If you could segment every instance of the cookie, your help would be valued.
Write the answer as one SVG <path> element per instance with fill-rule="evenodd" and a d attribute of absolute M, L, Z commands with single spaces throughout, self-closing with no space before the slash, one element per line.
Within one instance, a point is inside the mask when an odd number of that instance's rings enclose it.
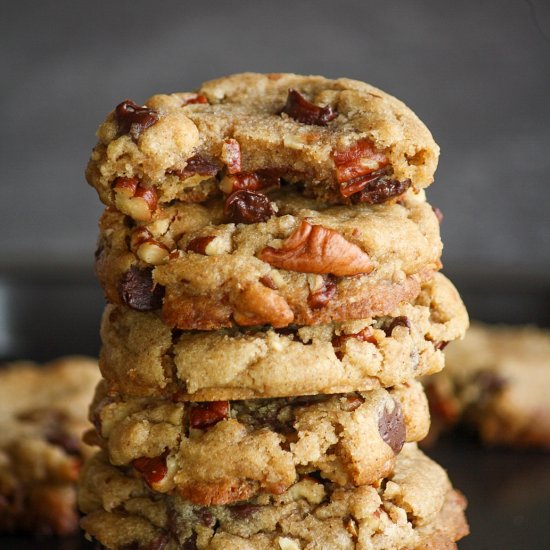
<path fill-rule="evenodd" d="M 213 330 L 235 325 L 250 326 L 269 324 L 277 328 L 292 324 L 307 325 L 364 318 L 389 314 L 401 301 L 413 301 L 420 290 L 420 284 L 440 268 L 441 244 L 438 219 L 421 194 L 408 193 L 399 203 L 375 206 L 363 205 L 329 207 L 290 191 L 280 191 L 265 199 L 270 210 L 267 217 L 251 218 L 240 224 L 242 217 L 232 218 L 218 199 L 204 205 L 178 203 L 166 208 L 161 216 L 150 224 L 136 226 L 129 217 L 108 208 L 101 219 L 96 271 L 109 301 L 124 304 L 138 311 L 161 310 L 164 322 L 170 326 L 186 330 Z"/>
<path fill-rule="evenodd" d="M 87 407 L 99 378 L 99 370 L 94 360 L 76 357 L 68 357 L 42 366 L 24 362 L 15 363 L 0 369 L 0 532 L 27 531 L 37 534 L 49 534 L 64 535 L 75 532 L 78 528 L 78 516 L 76 508 L 76 481 L 82 460 L 92 450 L 81 442 L 81 434 L 91 426 L 86 417 Z"/>
<path fill-rule="evenodd" d="M 246 502 L 231 506 L 197 506 L 175 495 L 154 496 L 143 481 L 109 464 L 104 453 L 98 453 L 84 468 L 79 503 L 86 516 L 82 521 L 83 529 L 107 548 L 115 550 L 130 547 L 141 549 L 162 548 L 169 550 L 178 548 L 222 550 L 278 549 L 282 550 L 349 549 L 397 550 L 401 549 L 456 548 L 454 542 L 468 533 L 468 527 L 464 516 L 465 498 L 453 489 L 444 470 L 425 456 L 412 444 L 407 444 L 398 458 L 394 472 L 380 483 L 353 488 L 343 488 L 304 474 L 291 488 L 279 495 L 261 494 Z"/>
<path fill-rule="evenodd" d="M 343 393 L 368 390 L 402 384 L 421 376 L 437 372 L 443 368 L 444 358 L 441 349 L 446 342 L 462 337 L 468 325 L 468 316 L 455 288 L 443 275 L 437 274 L 433 280 L 425 284 L 414 305 L 403 303 L 389 316 L 344 323 L 275 330 L 269 327 L 246 330 L 234 329 L 211 332 L 174 332 L 153 313 L 140 313 L 121 306 L 107 305 L 100 330 L 103 344 L 100 356 L 100 366 L 113 391 L 136 396 L 162 396 L 182 400 L 207 401 Z"/>
<path fill-rule="evenodd" d="M 154 491 L 178 494 L 191 502 L 202 505 L 225 504 L 249 499 L 260 492 L 280 494 L 296 481 L 299 475 L 316 474 L 341 486 L 370 484 L 389 474 L 405 441 L 418 441 L 427 435 L 429 424 L 428 405 L 420 382 L 415 382 L 389 391 L 379 389 L 372 392 L 287 398 L 195 403 L 147 398 L 127 398 L 109 395 L 105 384 L 100 384 L 90 410 L 102 444 L 108 452 L 111 463 L 118 466 L 132 465 Z"/>
<path fill-rule="evenodd" d="M 410 187 L 421 190 L 432 182 L 440 151 L 428 130 L 412 111 L 397 99 L 367 84 L 349 79 L 332 80 L 317 76 L 244 73 L 204 83 L 196 92 L 153 96 L 142 107 L 129 100 L 120 103 L 109 115 L 97 132 L 98 140 L 86 172 L 88 182 L 97 190 L 102 201 L 142 221 L 153 218 L 157 208 L 176 199 L 185 202 L 201 201 L 215 194 L 229 194 L 242 189 L 256 190 L 285 182 L 299 186 L 307 193 L 327 202 L 351 203 L 364 202 L 374 204 L 394 199 Z"/>
<path fill-rule="evenodd" d="M 446 351 L 447 367 L 443 373 L 426 380 L 432 410 L 437 423 L 433 430 L 464 423 L 475 429 L 486 444 L 516 447 L 530 447 L 550 450 L 550 405 L 548 398 L 550 391 L 550 331 L 532 327 L 510 326 L 492 326 L 475 323 L 468 332 L 464 341 L 451 344 Z"/>

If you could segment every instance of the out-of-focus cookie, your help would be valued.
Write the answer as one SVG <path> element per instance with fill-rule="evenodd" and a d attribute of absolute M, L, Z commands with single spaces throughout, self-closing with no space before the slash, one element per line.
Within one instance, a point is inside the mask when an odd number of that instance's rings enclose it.
<path fill-rule="evenodd" d="M 97 131 L 98 141 L 87 169 L 87 181 L 96 188 L 102 201 L 142 221 L 151 219 L 158 208 L 176 199 L 185 202 L 201 201 L 213 194 L 231 193 L 245 189 L 255 191 L 279 184 L 281 180 L 302 186 L 305 192 L 328 202 L 352 203 L 363 202 L 373 204 L 395 199 L 411 186 L 419 190 L 432 182 L 440 151 L 428 130 L 412 111 L 397 99 L 365 83 L 348 79 L 332 80 L 317 76 L 244 73 L 204 83 L 196 92 L 152 96 L 143 107 L 127 100 L 119 104 Z"/>
<path fill-rule="evenodd" d="M 530 447 L 550 450 L 550 331 L 526 326 L 492 326 L 475 323 L 469 330 L 464 341 L 450 344 L 446 351 L 447 366 L 443 372 L 425 380 L 434 420 L 433 436 L 442 429 L 464 422 L 476 430 L 485 444 L 517 447 Z"/>
<path fill-rule="evenodd" d="M 100 375 L 96 360 L 78 357 L 67 357 L 42 366 L 26 362 L 15 363 L 0 368 L 0 531 L 27 531 L 37 534 L 49 534 L 64 535 L 75 532 L 78 528 L 78 514 L 76 508 L 76 482 L 82 461 L 91 451 L 81 440 L 81 436 L 90 426 L 86 413 Z"/>

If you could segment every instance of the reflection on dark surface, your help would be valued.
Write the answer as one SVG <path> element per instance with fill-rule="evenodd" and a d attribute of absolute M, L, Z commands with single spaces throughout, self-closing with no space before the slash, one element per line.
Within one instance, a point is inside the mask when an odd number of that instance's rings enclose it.
<path fill-rule="evenodd" d="M 500 449 L 483 449 L 477 441 L 462 434 L 446 437 L 426 452 L 446 468 L 455 486 L 465 493 L 469 502 L 467 514 L 473 533 L 459 544 L 460 550 L 516 550 L 520 549 L 541 550 L 550 548 L 550 462 L 548 454 L 529 452 L 516 452 Z M 104 303 L 103 295 L 90 270 L 84 273 L 34 271 L 27 277 L 12 273 L 0 273 L 0 359 L 47 360 L 62 355 L 76 353 L 97 355 L 99 350 L 99 322 Z M 448 272 L 448 276 L 456 283 L 473 318 L 493 322 L 550 324 L 550 288 L 545 281 L 519 280 L 514 276 L 500 279 L 490 274 L 465 274 Z M 37 540 L 21 536 L 0 537 L 0 549 L 5 550 L 33 549 L 80 550 L 95 548 L 82 537 Z"/>

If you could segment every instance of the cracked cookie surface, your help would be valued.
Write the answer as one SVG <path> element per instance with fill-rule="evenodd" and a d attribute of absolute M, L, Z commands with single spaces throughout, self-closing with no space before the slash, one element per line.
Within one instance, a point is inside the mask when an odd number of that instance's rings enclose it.
<path fill-rule="evenodd" d="M 98 130 L 98 143 L 94 149 L 86 174 L 90 184 L 95 187 L 104 203 L 142 216 L 144 204 L 151 212 L 175 199 L 187 202 L 201 201 L 209 196 L 247 186 L 265 186 L 265 180 L 280 180 L 302 186 L 305 192 L 328 202 L 379 202 L 399 195 L 410 186 L 420 190 L 430 184 L 437 165 L 439 149 L 428 130 L 412 111 L 397 99 L 365 83 L 348 79 L 332 80 L 317 76 L 243 73 L 204 83 L 196 92 L 152 96 L 143 107 L 128 100 L 118 105 Z M 129 192 L 121 178 L 135 179 L 134 189 Z"/>
<path fill-rule="evenodd" d="M 260 492 L 280 494 L 304 474 L 316 474 L 341 486 L 372 484 L 390 473 L 405 441 L 419 441 L 426 435 L 429 427 L 429 416 L 426 398 L 419 381 L 387 391 L 379 388 L 370 392 L 288 398 L 193 403 L 151 398 L 132 398 L 109 394 L 105 383 L 100 384 L 90 410 L 102 446 L 107 450 L 111 463 L 118 466 L 133 466 L 153 490 L 165 493 L 175 493 L 198 505 L 225 504 L 249 499 Z"/>
<path fill-rule="evenodd" d="M 402 301 L 412 302 L 420 291 L 420 285 L 440 268 L 441 243 L 437 218 L 422 194 L 409 193 L 398 203 L 383 205 L 327 206 L 285 189 L 268 196 L 273 214 L 265 220 L 243 223 L 228 222 L 226 211 L 219 199 L 205 205 L 177 203 L 166 208 L 158 219 L 148 224 L 135 224 L 131 219 L 115 210 L 107 209 L 102 217 L 96 261 L 96 271 L 109 301 L 126 305 L 139 311 L 161 310 L 164 323 L 180 329 L 212 330 L 236 325 L 247 326 L 266 324 L 281 328 L 291 324 L 307 325 L 364 318 L 389 314 Z"/>
<path fill-rule="evenodd" d="M 86 417 L 86 410 L 100 376 L 96 360 L 77 357 L 67 357 L 42 366 L 27 362 L 14 363 L 0 368 L 0 531 L 26 531 L 41 535 L 65 535 L 78 531 L 78 516 L 76 508 L 76 482 L 81 463 L 84 457 L 90 454 L 91 449 L 81 441 L 81 435 L 91 426 Z"/>
<path fill-rule="evenodd" d="M 418 377 L 440 371 L 444 366 L 443 344 L 462 337 L 468 325 L 467 313 L 455 287 L 442 275 L 437 273 L 433 280 L 424 285 L 414 304 L 402 304 L 388 316 L 351 322 L 276 330 L 269 327 L 258 327 L 249 330 L 233 329 L 214 332 L 172 331 L 155 313 L 140 313 L 121 306 L 107 305 L 101 326 L 102 348 L 99 361 L 102 373 L 113 391 L 136 396 L 163 396 L 171 399 L 176 394 L 178 400 L 206 401 L 341 393 L 363 391 L 406 383 Z"/>
<path fill-rule="evenodd" d="M 398 458 L 394 472 L 375 486 L 365 485 L 354 489 L 337 487 L 309 476 L 303 476 L 282 495 L 261 494 L 245 503 L 229 506 L 198 506 L 173 495 L 154 496 L 142 481 L 110 465 L 102 453 L 98 453 L 84 468 L 79 503 L 86 516 L 82 521 L 83 529 L 107 548 L 117 550 L 133 545 L 141 550 L 161 547 L 170 550 L 178 548 L 225 550 L 312 550 L 317 548 L 391 550 L 438 548 L 455 549 L 454 543 L 469 532 L 463 511 L 466 503 L 464 497 L 453 489 L 444 470 L 425 456 L 412 444 L 407 444 Z"/>

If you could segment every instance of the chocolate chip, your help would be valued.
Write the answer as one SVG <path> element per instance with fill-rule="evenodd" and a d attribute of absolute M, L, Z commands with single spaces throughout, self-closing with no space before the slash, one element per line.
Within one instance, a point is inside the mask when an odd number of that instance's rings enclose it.
<path fill-rule="evenodd" d="M 394 400 L 394 407 L 392 411 L 389 411 L 385 405 L 379 417 L 378 428 L 380 435 L 384 442 L 388 444 L 395 454 L 399 453 L 404 444 L 406 436 L 406 428 L 404 419 L 400 404 Z"/>
<path fill-rule="evenodd" d="M 119 135 L 130 134 L 133 140 L 136 141 L 144 130 L 155 124 L 159 119 L 159 115 L 155 110 L 143 107 L 130 100 L 126 100 L 115 107 L 115 119 L 117 123 Z"/>
<path fill-rule="evenodd" d="M 52 431 L 46 435 L 46 440 L 51 444 L 61 448 L 70 456 L 80 456 L 80 438 L 61 429 L 56 430 L 58 431 Z"/>
<path fill-rule="evenodd" d="M 216 524 L 216 520 L 212 513 L 208 509 L 204 508 L 204 509 L 195 510 L 195 514 L 199 520 L 202 525 L 212 528 Z"/>
<path fill-rule="evenodd" d="M 162 300 L 164 296 L 164 287 L 155 284 L 152 277 L 152 269 L 142 269 L 132 266 L 122 277 L 119 284 L 119 294 L 123 303 L 133 309 L 140 311 L 149 311 L 159 309 L 162 305 Z"/>
<path fill-rule="evenodd" d="M 249 224 L 256 223 L 265 222 L 275 214 L 275 210 L 266 195 L 252 191 L 246 190 L 234 191 L 227 199 L 224 208 L 224 212 L 229 222 Z"/>
<path fill-rule="evenodd" d="M 476 378 L 476 382 L 480 387 L 484 393 L 492 395 L 497 393 L 504 389 L 508 383 L 507 379 L 502 376 L 496 372 L 487 370 L 477 372 Z"/>
<path fill-rule="evenodd" d="M 437 350 L 443 350 L 447 346 L 449 342 L 447 341 L 441 341 L 434 343 L 434 348 Z"/>
<path fill-rule="evenodd" d="M 237 505 L 231 506 L 229 508 L 231 514 L 234 518 L 243 520 L 249 518 L 261 510 L 262 506 L 258 505 L 246 504 Z"/>
<path fill-rule="evenodd" d="M 306 124 L 325 126 L 331 121 L 339 115 L 330 105 L 322 107 L 316 105 L 307 100 L 301 93 L 293 89 L 289 89 L 286 103 L 281 112 L 286 114 L 290 117 L 299 122 Z"/>
<path fill-rule="evenodd" d="M 411 179 L 401 181 L 391 178 L 391 170 L 384 168 L 379 170 L 363 175 L 342 183 L 340 188 L 341 194 L 345 197 L 350 197 L 353 203 L 381 204 L 395 197 L 402 195 L 411 185 Z"/>
<path fill-rule="evenodd" d="M 186 167 L 180 170 L 176 169 L 168 170 L 167 175 L 176 175 L 182 178 L 186 178 L 196 174 L 203 176 L 215 176 L 221 167 L 213 161 L 206 158 L 198 154 L 197 154 L 187 159 Z"/>
<path fill-rule="evenodd" d="M 411 328 L 411 324 L 409 319 L 405 316 L 399 316 L 395 317 L 387 328 L 383 328 L 387 336 L 391 336 L 393 331 L 397 326 L 401 326 L 405 327 L 409 329 Z"/>
<path fill-rule="evenodd" d="M 337 286 L 334 278 L 330 275 L 325 279 L 321 288 L 315 291 L 310 293 L 308 297 L 308 304 L 311 309 L 319 309 L 325 306 L 333 299 L 337 292 Z"/>

